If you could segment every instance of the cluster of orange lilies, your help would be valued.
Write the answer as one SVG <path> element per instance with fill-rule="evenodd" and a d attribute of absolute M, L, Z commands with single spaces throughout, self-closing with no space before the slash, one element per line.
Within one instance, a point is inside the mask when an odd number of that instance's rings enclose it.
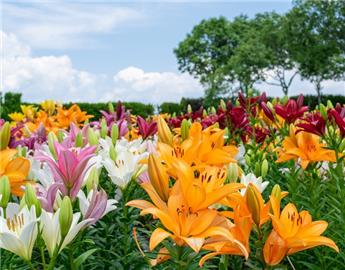
<path fill-rule="evenodd" d="M 150 182 L 142 183 L 142 187 L 150 197 L 151 201 L 140 200 L 131 200 L 127 205 L 141 209 L 141 215 L 151 214 L 153 218 L 160 220 L 159 225 L 151 234 L 149 246 L 151 252 L 169 238 L 174 242 L 176 247 L 188 246 L 195 252 L 208 251 L 199 261 L 200 267 L 209 259 L 215 256 L 223 254 L 243 256 L 247 258 L 252 254 L 265 265 L 273 266 L 278 264 L 288 255 L 320 245 L 324 245 L 332 248 L 338 252 L 338 248 L 332 240 L 321 235 L 326 229 L 328 224 L 324 221 L 312 221 L 311 215 L 306 211 L 298 212 L 295 205 L 289 202 L 281 211 L 281 200 L 288 194 L 275 185 L 269 198 L 266 202 L 258 189 L 252 182 L 248 186 L 228 180 L 228 168 L 230 163 L 236 164 L 237 147 L 230 145 L 224 147 L 224 136 L 225 131 L 214 126 L 202 130 L 201 124 L 196 122 L 190 125 L 188 136 L 181 136 L 182 129 L 177 131 L 175 136 L 162 117 L 158 118 L 158 132 L 159 140 L 156 154 L 150 154 L 148 161 L 148 171 Z M 152 262 L 155 264 L 168 259 L 171 255 L 163 244 L 158 254 L 164 254 Z M 261 243 L 261 255 L 250 251 L 250 241 L 255 239 Z M 299 155 L 296 151 L 284 155 Z M 236 170 L 241 173 L 238 165 Z M 297 137 L 297 149 L 299 140 Z M 245 193 L 241 193 L 245 188 Z"/>
<path fill-rule="evenodd" d="M 44 124 L 43 125 L 47 131 L 53 131 L 55 132 L 60 129 L 68 129 L 72 123 L 78 126 L 86 121 L 92 117 L 92 115 L 87 115 L 86 112 L 81 110 L 77 104 L 73 104 L 70 108 L 66 109 L 60 104 L 52 100 L 46 100 L 40 104 L 40 108 L 36 106 L 32 105 L 21 105 L 21 112 L 16 112 L 9 114 L 10 119 L 16 123 L 24 123 L 31 133 L 32 132 L 36 131 L 40 125 Z"/>

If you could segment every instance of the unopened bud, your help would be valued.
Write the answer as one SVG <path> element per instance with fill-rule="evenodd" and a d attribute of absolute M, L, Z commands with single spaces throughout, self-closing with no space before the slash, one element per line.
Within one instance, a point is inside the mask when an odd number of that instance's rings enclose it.
<path fill-rule="evenodd" d="M 258 226 L 260 225 L 260 220 L 261 204 L 260 200 L 261 200 L 259 191 L 257 191 L 254 185 L 250 183 L 247 187 L 246 192 L 246 200 L 247 206 L 250 212 L 251 212 L 252 218 L 255 224 Z"/>
<path fill-rule="evenodd" d="M 259 162 L 256 162 L 255 164 L 254 171 L 255 174 L 257 178 L 258 177 L 261 175 L 261 167 Z"/>
<path fill-rule="evenodd" d="M 232 162 L 232 163 L 229 164 L 228 169 L 228 177 L 227 177 L 230 183 L 231 182 L 237 182 L 239 174 L 239 172 L 238 174 L 239 169 L 237 164 Z"/>
<path fill-rule="evenodd" d="M 188 120 L 184 119 L 181 124 L 181 138 L 183 141 L 189 137 L 190 122 L 189 124 Z"/>
<path fill-rule="evenodd" d="M 326 120 L 328 119 L 327 110 L 326 106 L 325 106 L 322 104 L 320 104 L 320 113 L 322 117 Z"/>
<path fill-rule="evenodd" d="M 54 144 L 55 144 L 56 141 L 58 141 L 58 139 L 54 133 L 53 132 L 49 132 L 48 137 L 48 145 L 50 153 L 52 154 L 55 160 L 57 159 L 57 155 Z"/>
<path fill-rule="evenodd" d="M 88 141 L 91 146 L 98 145 L 98 137 L 95 132 L 93 128 L 89 127 L 88 130 L 87 135 L 88 133 Z"/>
<path fill-rule="evenodd" d="M 331 101 L 329 99 L 327 102 L 327 109 L 333 109 L 334 107 Z"/>
<path fill-rule="evenodd" d="M 111 131 L 111 136 L 113 145 L 114 144 L 116 144 L 117 139 L 118 141 L 119 133 L 119 129 L 117 124 L 113 124 Z"/>
<path fill-rule="evenodd" d="M 117 157 L 117 155 L 114 145 L 111 144 L 109 150 L 109 155 L 111 159 L 115 162 Z"/>
<path fill-rule="evenodd" d="M 269 166 L 267 159 L 264 159 L 261 165 L 261 176 L 264 177 L 266 176 L 268 172 Z"/>
<path fill-rule="evenodd" d="M 64 238 L 67 234 L 70 228 L 73 218 L 73 211 L 71 201 L 69 197 L 67 196 L 65 196 L 62 201 L 60 209 L 59 222 L 61 230 L 61 237 Z"/>
<path fill-rule="evenodd" d="M 105 139 L 105 138 L 107 135 L 107 124 L 105 119 L 103 118 L 101 121 L 101 128 L 100 132 L 101 138 Z"/>
<path fill-rule="evenodd" d="M 95 166 L 91 169 L 86 181 L 86 186 L 88 193 L 92 190 L 95 185 L 98 186 L 99 182 L 99 175 L 98 170 Z"/>
<path fill-rule="evenodd" d="M 220 101 L 220 106 L 223 111 L 226 111 L 226 104 L 224 100 L 222 98 Z"/>
<path fill-rule="evenodd" d="M 77 136 L 76 134 L 75 142 L 75 146 L 78 147 L 82 147 L 83 145 L 83 137 L 81 133 L 82 132 L 78 132 Z"/>
<path fill-rule="evenodd" d="M 191 106 L 189 103 L 187 106 L 187 111 L 188 113 L 192 113 L 192 111 L 193 111 Z"/>
<path fill-rule="evenodd" d="M 115 112 L 113 104 L 110 102 L 108 104 L 108 108 L 110 113 L 114 113 Z"/>
<path fill-rule="evenodd" d="M 32 185 L 30 184 L 26 184 L 25 191 L 25 202 L 29 209 L 33 206 L 35 207 L 37 217 L 39 217 L 41 214 L 41 205 L 39 200 L 37 199 L 36 192 Z"/>
<path fill-rule="evenodd" d="M 10 126 L 9 122 L 5 122 L 1 128 L 0 131 L 0 150 L 2 150 L 6 149 L 9 143 L 10 139 Z"/>
<path fill-rule="evenodd" d="M 157 122 L 158 130 L 158 135 L 159 141 L 160 141 L 167 144 L 172 145 L 173 141 L 173 134 L 172 134 L 170 129 L 167 124 L 163 118 L 164 117 L 158 116 L 158 124 Z"/>
<path fill-rule="evenodd" d="M 57 138 L 59 143 L 61 143 L 64 139 L 64 132 L 61 130 L 60 129 L 57 133 Z"/>
<path fill-rule="evenodd" d="M 0 179 L 0 208 L 1 206 L 4 210 L 7 206 L 8 202 L 10 198 L 11 193 L 10 184 L 9 180 L 7 176 L 2 176 Z"/>

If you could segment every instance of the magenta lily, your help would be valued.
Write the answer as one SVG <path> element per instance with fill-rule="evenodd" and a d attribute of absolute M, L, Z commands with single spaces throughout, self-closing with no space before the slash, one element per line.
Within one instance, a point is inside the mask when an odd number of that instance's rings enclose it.
<path fill-rule="evenodd" d="M 57 142 L 54 143 L 55 149 L 57 156 L 57 160 L 55 160 L 50 156 L 44 153 L 40 152 L 34 157 L 41 161 L 47 162 L 47 163 L 52 171 L 55 182 L 64 184 L 59 187 L 59 189 L 63 195 L 67 195 L 74 199 L 77 195 L 80 189 L 83 182 L 84 177 L 89 168 L 94 164 L 88 161 L 94 156 L 95 146 L 80 148 L 67 148 L 61 145 Z"/>
<path fill-rule="evenodd" d="M 307 110 L 308 112 L 308 106 L 303 106 L 304 99 L 303 95 L 300 95 L 297 100 L 291 99 L 289 99 L 286 105 L 281 105 L 279 104 L 275 106 L 275 110 L 277 114 L 287 121 L 288 124 L 294 123 L 297 119 L 302 117 Z"/>
<path fill-rule="evenodd" d="M 154 121 L 148 122 L 143 118 L 141 116 L 137 116 L 137 122 L 139 130 L 140 135 L 145 139 L 150 136 L 152 136 L 157 133 L 157 123 Z"/>

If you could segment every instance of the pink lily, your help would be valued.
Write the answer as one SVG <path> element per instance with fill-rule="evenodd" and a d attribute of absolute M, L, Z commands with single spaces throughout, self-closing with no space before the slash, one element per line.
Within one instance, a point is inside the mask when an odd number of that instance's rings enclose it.
<path fill-rule="evenodd" d="M 73 148 L 69 149 L 61 145 L 57 142 L 54 143 L 55 149 L 57 156 L 57 160 L 55 160 L 50 156 L 44 153 L 40 152 L 34 157 L 41 161 L 47 162 L 47 163 L 52 171 L 55 181 L 59 183 L 64 183 L 59 188 L 63 195 L 67 195 L 74 199 L 77 195 L 80 189 L 83 182 L 84 177 L 89 168 L 94 164 L 88 161 L 94 156 L 95 146 L 80 148 Z"/>

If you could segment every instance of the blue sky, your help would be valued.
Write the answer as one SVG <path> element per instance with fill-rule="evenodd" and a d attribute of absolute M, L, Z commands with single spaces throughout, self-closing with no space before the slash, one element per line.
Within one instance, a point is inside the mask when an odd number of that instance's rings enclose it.
<path fill-rule="evenodd" d="M 186 74 L 179 74 L 173 50 L 192 28 L 203 19 L 222 15 L 230 19 L 242 14 L 251 17 L 260 12 L 275 11 L 282 14 L 292 7 L 291 1 L 244 1 L 210 2 L 148 2 L 142 1 L 129 3 L 110 1 L 3 1 L 2 10 L 3 19 L 2 32 L 4 41 L 2 55 L 5 60 L 2 88 L 6 91 L 10 88 L 23 92 L 24 100 L 37 101 L 47 98 L 75 101 L 79 100 L 92 101 L 111 99 L 133 100 L 156 103 L 164 101 L 177 101 L 183 96 L 197 97 L 202 95 L 203 90 L 198 82 Z M 332 82 L 326 82 L 325 91 L 342 91 L 343 84 Z M 297 93 L 300 87 L 312 90 L 312 86 L 304 82 L 293 85 L 292 92 Z M 267 86 L 261 86 L 273 95 L 280 95 L 280 89 Z"/>

